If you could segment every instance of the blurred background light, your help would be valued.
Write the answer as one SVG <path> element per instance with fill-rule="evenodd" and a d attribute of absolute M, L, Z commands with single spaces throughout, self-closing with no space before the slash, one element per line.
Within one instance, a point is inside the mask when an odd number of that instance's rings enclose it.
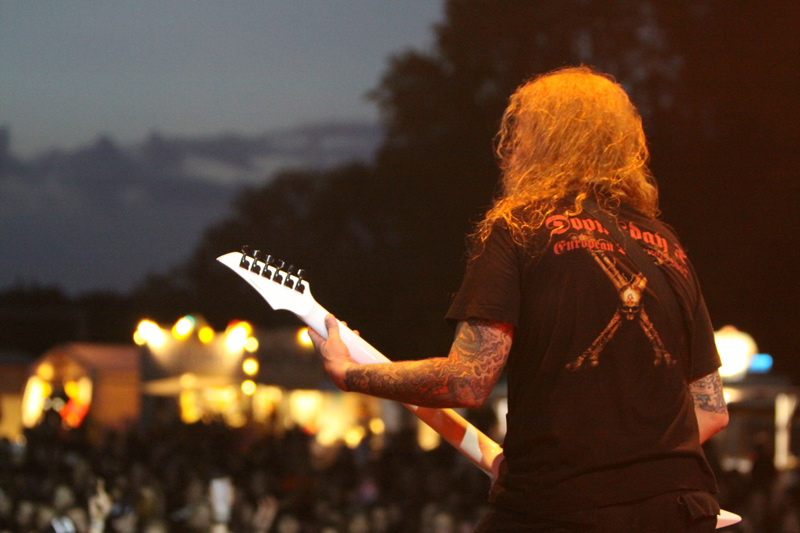
<path fill-rule="evenodd" d="M 773 359 L 771 355 L 762 353 L 758 353 L 753 356 L 750 362 L 748 372 L 756 374 L 763 374 L 768 373 L 772 369 L 773 363 Z"/>
<path fill-rule="evenodd" d="M 259 347 L 259 342 L 257 338 L 253 337 L 248 337 L 245 342 L 244 348 L 247 353 L 253 353 L 257 351 Z"/>
<path fill-rule="evenodd" d="M 722 365 L 719 370 L 720 375 L 724 378 L 730 381 L 734 381 L 742 379 L 746 374 L 753 358 L 757 351 L 756 343 L 750 335 L 739 330 L 733 326 L 727 325 L 722 328 L 714 334 L 716 345 L 722 361 Z"/>
<path fill-rule="evenodd" d="M 189 315 L 183 317 L 175 323 L 172 329 L 172 333 L 175 338 L 179 340 L 183 340 L 190 336 L 194 330 L 195 324 L 195 319 L 191 316 L 187 316 Z"/>
<path fill-rule="evenodd" d="M 256 385 L 254 381 L 250 380 L 244 380 L 241 385 L 241 390 L 246 396 L 251 396 L 255 393 L 256 389 Z"/>
<path fill-rule="evenodd" d="M 297 335 L 297 339 L 300 344 L 304 346 L 312 346 L 311 338 L 307 327 L 299 329 Z"/>
<path fill-rule="evenodd" d="M 198 332 L 198 337 L 202 344 L 208 344 L 213 341 L 216 335 L 212 327 L 206 326 L 202 326 Z"/>
<path fill-rule="evenodd" d="M 226 334 L 225 345 L 230 353 L 239 353 L 244 350 L 248 340 L 252 332 L 252 328 L 250 324 L 244 321 L 240 321 L 228 327 Z"/>
<path fill-rule="evenodd" d="M 259 370 L 259 363 L 257 359 L 251 357 L 244 360 L 242 364 L 242 368 L 244 372 L 247 376 L 253 376 L 257 374 Z"/>
<path fill-rule="evenodd" d="M 140 322 L 134 335 L 134 341 L 139 345 L 147 344 L 152 347 L 157 348 L 162 347 L 166 342 L 166 335 L 159 325 L 152 321 L 147 319 L 145 319 Z"/>

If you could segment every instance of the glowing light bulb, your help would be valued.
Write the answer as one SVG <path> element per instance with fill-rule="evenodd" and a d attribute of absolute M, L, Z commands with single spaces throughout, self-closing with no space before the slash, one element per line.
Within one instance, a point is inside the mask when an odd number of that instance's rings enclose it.
<path fill-rule="evenodd" d="M 175 338 L 179 340 L 183 340 L 190 336 L 194 329 L 195 325 L 195 319 L 190 316 L 185 316 L 177 321 L 174 325 L 172 329 L 172 333 Z"/>
<path fill-rule="evenodd" d="M 213 340 L 215 336 L 215 332 L 211 327 L 207 326 L 202 326 L 198 332 L 198 337 L 202 344 L 209 344 Z"/>
<path fill-rule="evenodd" d="M 242 364 L 242 368 L 245 374 L 249 376 L 253 376 L 258 373 L 259 367 L 259 363 L 257 359 L 251 357 L 244 360 Z"/>
<path fill-rule="evenodd" d="M 244 394 L 250 396 L 254 394 L 256 390 L 256 385 L 254 381 L 250 380 L 244 380 L 241 385 L 241 389 Z"/>
<path fill-rule="evenodd" d="M 300 344 L 304 346 L 310 346 L 313 344 L 310 337 L 309 332 L 309 328 L 305 327 L 300 329 L 297 334 L 297 339 Z"/>
<path fill-rule="evenodd" d="M 140 322 L 136 330 L 142 340 L 150 346 L 158 348 L 164 345 L 166 341 L 166 336 L 163 330 L 153 321 L 145 319 Z"/>

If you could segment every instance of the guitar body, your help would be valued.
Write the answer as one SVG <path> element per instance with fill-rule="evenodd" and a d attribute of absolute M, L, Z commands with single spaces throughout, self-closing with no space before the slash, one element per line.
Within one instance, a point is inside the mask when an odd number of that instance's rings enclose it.
<path fill-rule="evenodd" d="M 275 310 L 281 309 L 290 311 L 321 336 L 327 339 L 327 330 L 323 320 L 330 313 L 314 300 L 302 270 L 295 272 L 293 267 L 284 268 L 284 261 L 276 261 L 268 255 L 263 256 L 255 250 L 252 256 L 246 248 L 241 252 L 231 252 L 216 258 L 250 284 L 267 302 Z M 452 409 L 429 408 L 403 404 L 472 462 L 495 480 L 503 457 L 502 447 L 472 425 Z M 339 321 L 340 337 L 348 347 L 352 359 L 359 364 L 387 363 L 391 361 L 344 324 Z M 722 510 L 717 518 L 717 529 L 740 522 L 741 516 Z"/>

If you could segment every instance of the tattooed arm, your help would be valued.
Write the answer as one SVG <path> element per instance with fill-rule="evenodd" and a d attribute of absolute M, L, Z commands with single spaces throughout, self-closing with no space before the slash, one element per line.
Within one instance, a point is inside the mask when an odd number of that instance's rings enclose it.
<path fill-rule="evenodd" d="M 693 400 L 700 433 L 700 442 L 702 443 L 722 429 L 728 424 L 728 412 L 723 393 L 722 381 L 718 371 L 697 379 L 689 384 L 689 389 Z"/>
<path fill-rule="evenodd" d="M 347 347 L 339 340 L 338 325 L 330 314 L 325 320 L 329 335 L 327 341 L 312 332 L 312 338 L 318 352 L 322 355 L 326 370 L 335 384 L 344 390 L 358 392 L 420 406 L 435 407 L 478 407 L 484 403 L 501 373 L 511 347 L 513 328 L 511 324 L 473 319 L 460 322 L 448 357 L 437 357 L 416 361 L 406 361 L 378 364 L 359 365 L 351 361 Z"/>

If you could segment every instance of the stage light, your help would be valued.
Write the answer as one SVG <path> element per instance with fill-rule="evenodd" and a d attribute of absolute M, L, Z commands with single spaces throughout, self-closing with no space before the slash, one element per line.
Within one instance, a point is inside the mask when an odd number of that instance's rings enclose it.
<path fill-rule="evenodd" d="M 365 436 L 365 432 L 364 428 L 360 426 L 356 426 L 351 428 L 346 431 L 344 437 L 344 441 L 347 447 L 351 449 L 355 449 L 361 442 Z"/>
<path fill-rule="evenodd" d="M 153 347 L 158 348 L 164 345 L 166 341 L 166 335 L 159 325 L 152 321 L 145 319 L 140 322 L 136 331 L 140 340 L 144 341 L 142 344 L 146 343 Z M 136 336 L 134 336 L 134 340 L 136 340 Z"/>
<path fill-rule="evenodd" d="M 418 421 L 417 428 L 417 443 L 420 448 L 425 451 L 431 451 L 440 445 L 441 441 L 441 436 L 433 429 L 422 421 Z"/>
<path fill-rule="evenodd" d="M 256 390 L 256 385 L 254 381 L 250 380 L 244 380 L 241 385 L 241 390 L 245 395 L 250 396 L 254 394 Z"/>
<path fill-rule="evenodd" d="M 370 431 L 374 434 L 379 435 L 384 433 L 385 429 L 385 424 L 383 420 L 379 417 L 375 417 L 369 420 L 369 425 Z"/>
<path fill-rule="evenodd" d="M 257 351 L 259 347 L 259 342 L 257 338 L 251 336 L 246 339 L 244 347 L 245 351 L 249 353 L 253 353 Z"/>
<path fill-rule="evenodd" d="M 229 352 L 234 353 L 240 353 L 245 347 L 252 331 L 252 327 L 246 322 L 238 322 L 227 330 L 225 343 Z"/>
<path fill-rule="evenodd" d="M 722 328 L 714 334 L 716 345 L 722 361 L 722 365 L 719 370 L 720 375 L 724 378 L 730 381 L 734 381 L 742 379 L 746 374 L 752 359 L 757 350 L 756 345 L 752 337 L 746 333 L 740 331 L 732 326 L 729 325 Z"/>
<path fill-rule="evenodd" d="M 316 427 L 318 418 L 322 408 L 322 393 L 317 390 L 298 390 L 291 391 L 289 398 L 289 407 L 292 418 L 296 424 L 304 428 L 311 427 Z"/>
<path fill-rule="evenodd" d="M 175 323 L 172 329 L 172 336 L 179 340 L 183 340 L 190 336 L 194 329 L 195 325 L 195 319 L 191 316 L 187 316 L 189 315 L 183 317 Z"/>
<path fill-rule="evenodd" d="M 215 336 L 215 332 L 211 327 L 207 326 L 202 326 L 198 332 L 198 337 L 202 344 L 209 344 L 213 340 Z"/>
<path fill-rule="evenodd" d="M 24 426 L 30 428 L 38 424 L 42 416 L 42 412 L 45 408 L 45 400 L 48 399 L 51 393 L 51 387 L 47 382 L 38 376 L 34 375 L 29 378 L 23 393 L 22 406 L 22 422 Z"/>
<path fill-rule="evenodd" d="M 308 328 L 306 327 L 298 330 L 297 335 L 297 342 L 303 346 L 312 346 L 313 344 L 310 337 Z"/>
<path fill-rule="evenodd" d="M 36 375 L 43 380 L 48 382 L 53 380 L 55 374 L 55 370 L 53 366 L 50 362 L 44 362 L 38 366 L 36 371 Z"/>
<path fill-rule="evenodd" d="M 251 357 L 244 360 L 242 364 L 242 368 L 245 374 L 249 376 L 253 376 L 258 373 L 259 367 L 259 363 L 257 359 Z"/>
<path fill-rule="evenodd" d="M 772 368 L 773 364 L 773 359 L 771 355 L 762 353 L 754 355 L 751 360 L 750 365 L 748 370 L 750 373 L 765 374 L 769 372 Z"/>

